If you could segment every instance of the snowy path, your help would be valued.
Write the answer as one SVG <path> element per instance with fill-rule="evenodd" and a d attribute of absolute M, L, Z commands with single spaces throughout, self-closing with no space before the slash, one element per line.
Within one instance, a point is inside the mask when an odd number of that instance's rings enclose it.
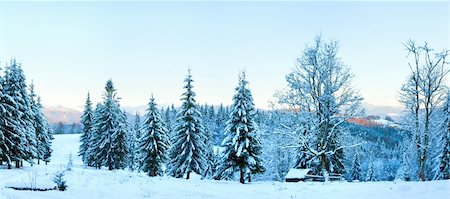
<path fill-rule="evenodd" d="M 129 199 L 140 198 L 256 198 L 268 198 L 296 199 L 309 198 L 320 199 L 331 198 L 335 199 L 344 198 L 378 198 L 388 199 L 400 198 L 409 199 L 448 198 L 450 194 L 450 181 L 416 182 L 377 182 L 355 183 L 340 182 L 326 183 L 291 183 L 269 182 L 257 182 L 250 184 L 242 185 L 236 182 L 205 180 L 192 180 L 176 179 L 169 177 L 163 177 L 151 178 L 145 175 L 122 170 L 116 171 L 100 170 L 82 167 L 80 158 L 76 156 L 78 149 L 78 143 L 79 135 L 56 135 L 54 142 L 54 153 L 50 165 L 26 166 L 22 169 L 7 170 L 2 167 L 0 171 L 0 199 L 19 199 L 40 198 L 44 199 L 83 198 L 125 198 Z M 64 192 L 54 191 L 40 192 L 20 191 L 4 188 L 6 183 L 13 182 L 28 182 L 29 177 L 34 173 L 38 176 L 38 181 L 50 182 L 54 172 L 58 170 L 62 165 L 66 165 L 69 153 L 73 153 L 74 169 L 66 175 L 68 190 Z"/>

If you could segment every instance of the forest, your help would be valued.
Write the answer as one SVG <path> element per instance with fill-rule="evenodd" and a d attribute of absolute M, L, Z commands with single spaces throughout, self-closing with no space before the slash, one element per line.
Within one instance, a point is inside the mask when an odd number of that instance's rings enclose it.
<path fill-rule="evenodd" d="M 238 181 L 244 183 L 255 181 L 284 181 L 286 175 L 290 169 L 310 169 L 314 175 L 323 177 L 326 182 L 330 175 L 339 175 L 348 181 L 391 181 L 397 179 L 408 181 L 424 181 L 450 179 L 450 93 L 445 81 L 450 69 L 448 65 L 448 50 L 436 51 L 425 42 L 422 46 L 411 40 L 403 43 L 409 58 L 404 62 L 410 73 L 399 90 L 400 101 L 404 106 L 403 116 L 396 126 L 366 126 L 349 122 L 354 118 L 365 117 L 361 104 L 363 98 L 353 86 L 351 68 L 342 62 L 338 54 L 338 42 L 317 36 L 312 43 L 305 46 L 293 70 L 286 75 L 287 87 L 274 94 L 277 100 L 270 110 L 260 110 L 255 107 L 246 72 L 239 72 L 231 106 L 199 105 L 196 100 L 194 77 L 189 69 L 184 82 L 181 107 L 159 107 L 157 103 L 158 93 L 151 94 L 145 115 L 136 114 L 132 122 L 121 107 L 119 93 L 111 79 L 106 82 L 102 102 L 92 102 L 88 93 L 81 121 L 82 132 L 78 154 L 87 167 L 112 170 L 127 170 L 145 173 L 149 176 L 169 176 L 188 179 L 195 175 L 205 179 Z M 8 169 L 19 168 L 25 160 L 32 165 L 51 161 L 52 129 L 43 115 L 41 103 L 32 83 L 28 86 L 21 65 L 14 59 L 6 64 L 4 75 L 0 77 L 0 164 L 6 164 Z"/>

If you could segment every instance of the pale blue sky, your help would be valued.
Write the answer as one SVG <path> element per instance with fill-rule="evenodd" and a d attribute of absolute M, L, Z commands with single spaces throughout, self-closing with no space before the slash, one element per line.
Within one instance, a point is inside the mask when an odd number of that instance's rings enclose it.
<path fill-rule="evenodd" d="M 197 100 L 201 103 L 218 104 L 230 104 L 240 70 L 246 70 L 256 105 L 261 108 L 266 108 L 276 90 L 286 87 L 284 76 L 290 72 L 306 43 L 311 43 L 316 35 L 320 33 L 327 39 L 337 39 L 340 43 L 340 55 L 345 63 L 350 66 L 354 75 L 354 84 L 368 103 L 380 105 L 397 105 L 397 94 L 408 73 L 406 54 L 401 43 L 411 38 L 419 42 L 428 41 L 433 48 L 440 49 L 449 48 L 449 2 L 438 2 L 202 2 L 39 2 L 0 2 L 0 60 L 2 65 L 13 56 L 22 63 L 28 80 L 33 79 L 44 104 L 71 107 L 80 107 L 84 104 L 86 93 L 90 91 L 94 101 L 100 101 L 106 79 L 112 78 L 117 88 L 123 106 L 146 105 L 152 92 L 159 104 L 179 103 L 188 67 L 192 69 Z"/>

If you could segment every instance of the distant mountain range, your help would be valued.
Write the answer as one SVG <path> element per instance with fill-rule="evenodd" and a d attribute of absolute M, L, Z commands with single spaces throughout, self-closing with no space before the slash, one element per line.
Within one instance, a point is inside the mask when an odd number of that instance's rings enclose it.
<path fill-rule="evenodd" d="M 43 112 L 46 117 L 51 124 L 56 124 L 60 123 L 67 124 L 79 123 L 82 112 L 76 109 L 59 106 L 44 106 Z M 399 121 L 402 112 L 402 108 L 394 106 L 375 105 L 367 103 L 363 103 L 362 105 L 365 110 L 367 115 L 371 115 L 380 116 L 380 118 L 385 118 L 387 115 L 395 121 Z M 128 113 L 128 116 L 134 115 L 137 112 L 139 112 L 141 116 L 144 114 L 146 108 L 145 104 L 141 106 L 125 107 L 122 108 Z M 162 105 L 163 107 L 167 107 L 169 105 Z"/>
<path fill-rule="evenodd" d="M 352 118 L 347 121 L 350 123 L 357 124 L 362 126 L 371 127 L 389 127 L 396 128 L 400 126 L 394 121 L 390 119 L 393 119 L 391 118 L 385 119 L 378 116 L 370 115 L 365 117 L 359 118 Z"/>
<path fill-rule="evenodd" d="M 56 124 L 60 123 L 67 124 L 71 124 L 76 123 L 76 124 L 80 123 L 80 118 L 82 114 L 82 112 L 78 110 L 64 107 L 62 106 L 44 106 L 43 111 L 45 116 L 51 125 L 52 124 Z"/>
<path fill-rule="evenodd" d="M 400 120 L 402 114 L 403 108 L 398 106 L 391 106 L 381 105 L 377 105 L 366 103 L 362 103 L 362 107 L 366 110 L 366 114 L 369 115 L 374 115 L 384 117 L 388 116 L 392 118 L 393 120 L 398 121 Z"/>

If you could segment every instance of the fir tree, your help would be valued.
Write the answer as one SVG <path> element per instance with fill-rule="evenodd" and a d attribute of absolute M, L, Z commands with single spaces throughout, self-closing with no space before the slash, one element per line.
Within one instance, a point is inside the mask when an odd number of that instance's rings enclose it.
<path fill-rule="evenodd" d="M 52 152 L 51 145 L 51 141 L 53 138 L 49 130 L 47 120 L 46 120 L 42 111 L 42 106 L 40 102 L 40 98 L 36 96 L 34 89 L 34 84 L 30 84 L 30 103 L 34 118 L 33 123 L 35 130 L 37 141 L 37 153 L 38 165 L 41 159 L 47 163 Z"/>
<path fill-rule="evenodd" d="M 17 115 L 18 113 L 16 109 L 16 103 L 13 98 L 8 95 L 8 93 L 4 92 L 3 86 L 4 84 L 3 78 L 0 75 L 0 110 L 2 113 L 0 116 L 0 161 L 6 161 L 9 170 L 11 168 L 11 163 L 20 159 L 25 156 L 25 152 L 20 146 L 26 142 L 25 137 L 23 131 L 16 131 L 20 128 Z"/>
<path fill-rule="evenodd" d="M 48 146 L 47 150 L 45 152 L 43 157 L 43 161 L 47 164 L 50 160 L 51 153 L 54 151 L 50 148 L 51 144 L 51 142 L 49 145 L 45 145 Z M 53 134 L 53 130 L 51 126 L 49 124 L 47 120 L 46 124 L 47 134 L 50 139 L 49 138 L 50 142 L 54 139 Z M 40 97 L 38 97 L 38 100 L 39 106 L 43 107 L 42 106 L 40 102 Z"/>
<path fill-rule="evenodd" d="M 211 131 L 210 132 L 209 128 L 205 128 L 205 132 L 204 130 L 205 136 L 204 135 L 205 141 L 204 139 L 205 146 L 205 150 L 206 164 L 205 173 L 204 171 L 203 177 L 209 178 L 213 177 L 213 176 L 216 171 L 217 164 L 217 160 L 216 156 L 214 152 L 213 143 L 213 137 Z"/>
<path fill-rule="evenodd" d="M 240 175 L 240 182 L 245 184 L 245 178 L 248 177 L 248 181 L 251 181 L 251 174 L 261 173 L 265 170 L 261 163 L 260 155 L 261 153 L 261 149 L 260 142 L 257 136 L 256 124 L 254 120 L 255 114 L 255 110 L 252 96 L 250 90 L 246 87 L 248 83 L 245 77 L 245 73 L 243 73 L 239 80 L 239 85 L 236 89 L 236 93 L 233 98 L 233 103 L 231 112 L 225 132 L 226 136 L 222 143 L 225 148 L 218 171 L 216 176 L 225 176 L 235 172 L 235 171 L 239 171 Z"/>
<path fill-rule="evenodd" d="M 361 173 L 359 153 L 357 152 L 356 151 L 354 158 L 354 159 L 352 163 L 352 170 L 351 177 L 352 175 L 352 180 L 356 180 L 361 181 L 362 179 Z"/>
<path fill-rule="evenodd" d="M 366 177 L 366 181 L 375 181 L 374 170 L 374 166 L 372 161 L 370 161 L 367 171 Z"/>
<path fill-rule="evenodd" d="M 443 126 L 441 127 L 439 143 L 438 144 L 438 154 L 436 157 L 437 166 L 435 169 L 435 178 L 433 179 L 439 180 L 450 179 L 450 92 L 448 92 L 447 97 L 447 99 L 444 105 L 443 114 Z"/>
<path fill-rule="evenodd" d="M 409 161 L 409 159 L 406 153 L 403 154 L 402 167 L 402 171 L 401 176 L 402 180 L 406 181 L 410 181 L 411 179 L 411 167 Z"/>
<path fill-rule="evenodd" d="M 139 161 L 143 164 L 141 167 L 144 172 L 148 173 L 149 176 L 163 176 L 163 164 L 167 158 L 166 156 L 166 152 L 169 147 L 169 139 L 167 135 L 167 131 L 165 127 L 164 123 L 156 106 L 153 96 L 152 96 L 148 105 L 147 111 L 142 128 L 142 136 L 139 143 L 139 150 L 142 155 L 142 159 Z"/>
<path fill-rule="evenodd" d="M 93 144 L 94 154 L 94 158 L 97 165 L 107 166 L 109 170 L 126 168 L 126 160 L 127 150 L 125 141 L 127 132 L 126 116 L 124 114 L 120 109 L 116 95 L 116 91 L 111 80 L 108 80 L 105 87 L 104 101 L 100 108 L 94 124 L 94 130 L 95 128 L 97 138 Z"/>
<path fill-rule="evenodd" d="M 214 140 L 213 138 L 212 131 L 215 130 L 215 118 L 214 109 L 213 105 L 209 106 L 206 103 L 205 105 L 201 107 L 203 126 L 204 126 L 205 140 L 204 142 L 206 147 L 205 148 L 205 156 L 207 161 L 206 164 L 206 168 L 203 177 L 207 178 L 211 178 L 215 172 L 216 170 L 217 159 L 215 154 L 214 153 L 213 144 Z"/>
<path fill-rule="evenodd" d="M 192 171 L 200 175 L 206 170 L 206 158 L 204 153 L 205 149 L 204 139 L 204 127 L 202 126 L 201 115 L 198 109 L 195 99 L 195 94 L 193 90 L 193 82 L 190 70 L 187 77 L 185 80 L 186 85 L 184 87 L 186 90 L 182 96 L 183 103 L 180 110 L 177 115 L 176 124 L 174 128 L 174 134 L 172 140 L 173 144 L 170 150 L 170 157 L 171 161 L 169 167 L 168 173 L 173 176 L 179 178 L 186 177 L 188 180 Z"/>
<path fill-rule="evenodd" d="M 93 125 L 93 116 L 92 103 L 90 99 L 90 94 L 88 93 L 85 105 L 83 114 L 80 121 L 83 126 L 83 133 L 80 138 L 81 145 L 80 146 L 79 151 L 79 155 L 81 156 L 84 163 L 87 164 L 87 154 L 86 154 L 89 148 L 92 131 Z"/>
<path fill-rule="evenodd" d="M 92 131 L 89 137 L 89 141 L 88 148 L 85 154 L 86 164 L 89 166 L 94 166 L 98 168 L 102 167 L 101 166 L 101 161 L 100 159 L 96 159 L 95 155 L 98 149 L 96 145 L 94 144 L 98 143 L 101 138 L 101 134 L 99 133 L 98 129 L 96 129 L 94 125 L 100 122 L 101 117 L 100 116 L 100 111 L 102 108 L 102 104 L 98 103 L 93 113 L 92 122 Z"/>
<path fill-rule="evenodd" d="M 229 113 L 226 107 L 223 106 L 223 104 L 220 104 L 215 119 L 215 124 L 216 128 L 214 130 L 215 134 L 214 135 L 214 143 L 217 143 L 215 144 L 220 145 L 224 138 L 224 134 L 223 132 L 226 127 L 227 121 L 229 117 Z"/>
<path fill-rule="evenodd" d="M 169 107 L 167 107 L 163 113 L 163 118 L 166 125 L 166 127 L 168 134 L 169 138 L 171 137 L 170 134 L 171 136 L 172 128 L 172 117 L 171 112 Z"/>
<path fill-rule="evenodd" d="M 131 171 L 136 170 L 134 169 L 140 170 L 141 166 L 140 158 L 141 154 L 139 150 L 139 141 L 141 138 L 141 117 L 138 112 L 136 112 L 135 117 L 134 123 L 132 129 L 133 130 L 128 131 L 131 133 L 127 136 L 127 140 L 129 152 L 128 159 L 129 157 L 128 167 Z"/>
<path fill-rule="evenodd" d="M 34 125 L 34 114 L 31 109 L 30 99 L 29 96 L 24 75 L 20 65 L 13 59 L 6 68 L 5 75 L 2 83 L 4 100 L 3 98 L 4 107 L 7 107 L 9 113 L 12 114 L 5 120 L 14 120 L 4 123 L 6 132 L 10 132 L 7 139 L 12 148 L 9 149 L 8 162 L 8 168 L 12 158 L 16 163 L 16 167 L 19 167 L 19 162 L 22 160 L 26 160 L 33 164 L 32 159 L 38 156 L 36 137 Z"/>

